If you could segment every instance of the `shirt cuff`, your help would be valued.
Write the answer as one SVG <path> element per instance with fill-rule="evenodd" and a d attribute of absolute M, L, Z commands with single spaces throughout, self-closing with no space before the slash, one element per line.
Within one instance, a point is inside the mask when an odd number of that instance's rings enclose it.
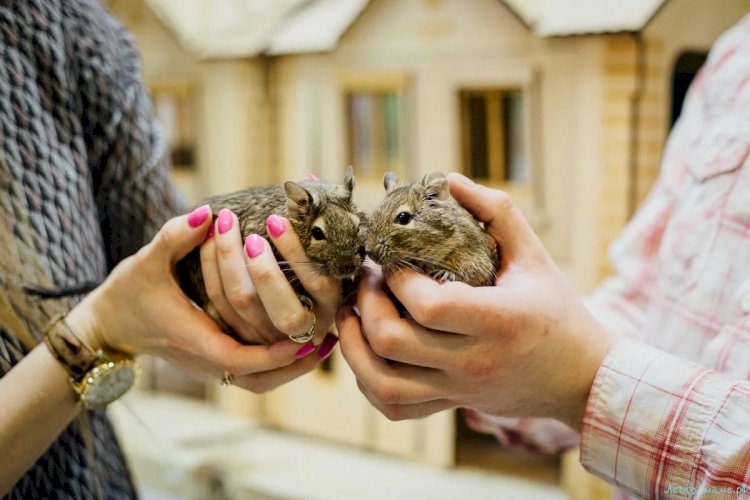
<path fill-rule="evenodd" d="M 589 396 L 581 433 L 581 463 L 590 472 L 638 497 L 659 498 L 671 489 L 695 485 L 699 455 L 706 430 L 715 421 L 724 401 L 732 391 L 733 382 L 712 371 L 633 340 L 622 340 L 614 346 L 599 368 Z"/>

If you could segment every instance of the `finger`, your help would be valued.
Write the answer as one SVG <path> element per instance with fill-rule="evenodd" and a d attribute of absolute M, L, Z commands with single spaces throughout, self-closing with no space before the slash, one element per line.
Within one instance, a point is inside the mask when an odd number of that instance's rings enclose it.
<path fill-rule="evenodd" d="M 540 241 L 509 195 L 502 191 L 488 188 L 474 182 L 460 174 L 452 173 L 448 175 L 450 190 L 455 199 L 479 220 L 485 223 L 486 230 L 499 244 L 502 254 L 509 257 L 521 255 L 529 249 L 541 246 Z"/>
<path fill-rule="evenodd" d="M 401 318 L 397 309 L 383 287 L 384 285 L 380 272 L 374 270 L 367 272 L 360 285 L 358 301 L 363 332 L 372 350 L 380 357 L 413 365 L 435 368 L 447 368 L 468 343 L 465 336 L 451 334 L 426 329 L 413 320 Z"/>
<path fill-rule="evenodd" d="M 220 304 L 216 304 L 217 309 L 225 320 L 229 321 L 225 315 L 234 318 L 237 324 L 236 331 L 240 332 L 250 326 L 267 344 L 286 336 L 275 328 L 268 318 L 261 302 L 257 295 L 255 287 L 247 270 L 238 217 L 228 209 L 222 209 L 218 214 L 216 235 L 214 239 L 216 264 L 221 283 L 220 296 Z"/>
<path fill-rule="evenodd" d="M 188 214 L 172 218 L 164 224 L 147 248 L 153 257 L 162 259 L 172 267 L 192 250 L 203 242 L 211 225 L 211 210 L 209 205 L 202 205 Z"/>
<path fill-rule="evenodd" d="M 305 173 L 303 177 L 305 180 L 314 181 L 316 181 L 320 179 L 314 174 L 310 172 L 306 173 Z"/>
<path fill-rule="evenodd" d="M 440 283 L 427 276 L 405 268 L 388 274 L 385 278 L 388 287 L 396 298 L 400 301 L 415 321 L 424 327 L 445 332 L 471 335 L 475 333 L 477 320 L 484 324 L 486 312 L 483 308 L 489 297 L 499 301 L 495 308 L 499 309 L 503 295 L 500 287 L 485 287 L 475 288 L 460 282 L 452 282 Z"/>
<path fill-rule="evenodd" d="M 385 404 L 380 401 L 362 384 L 358 381 L 358 386 L 360 391 L 371 404 L 387 418 L 392 421 L 400 421 L 410 419 L 420 419 L 441 411 L 447 410 L 458 406 L 449 400 L 442 399 L 414 404 Z"/>
<path fill-rule="evenodd" d="M 213 237 L 201 245 L 199 254 L 204 285 L 207 296 L 220 316 L 231 326 L 233 330 L 239 334 L 243 333 L 247 326 L 242 319 L 230 305 L 224 293 L 224 289 L 218 265 L 216 251 L 215 237 Z"/>
<path fill-rule="evenodd" d="M 313 326 L 314 316 L 303 306 L 294 290 L 279 267 L 275 257 L 268 242 L 257 234 L 249 235 L 245 242 L 246 261 L 250 275 L 266 312 L 276 328 L 286 335 L 290 336 L 305 333 Z"/>
<path fill-rule="evenodd" d="M 257 394 L 265 393 L 293 380 L 313 370 L 318 366 L 319 362 L 318 358 L 313 355 L 309 355 L 285 367 L 257 373 L 248 376 L 236 378 L 233 384 Z"/>
<path fill-rule="evenodd" d="M 439 370 L 400 364 L 391 366 L 373 352 L 362 333 L 359 321 L 350 308 L 344 307 L 337 316 L 337 321 L 342 354 L 357 378 L 378 402 L 386 404 L 409 404 L 425 402 L 452 396 L 449 393 L 451 385 L 443 373 Z"/>
<path fill-rule="evenodd" d="M 303 286 L 317 301 L 336 307 L 338 306 L 341 300 L 341 285 L 339 281 L 325 274 L 319 264 L 310 261 L 296 233 L 292 230 L 288 220 L 275 214 L 267 219 L 267 228 L 269 236 L 273 244 L 288 264 Z"/>

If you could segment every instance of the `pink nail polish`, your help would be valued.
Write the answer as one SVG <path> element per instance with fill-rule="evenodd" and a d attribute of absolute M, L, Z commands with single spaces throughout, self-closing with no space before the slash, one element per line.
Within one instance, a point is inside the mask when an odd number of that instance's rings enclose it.
<path fill-rule="evenodd" d="M 254 258 L 260 255 L 264 250 L 263 239 L 259 235 L 255 234 L 251 234 L 246 238 L 245 243 L 245 249 L 246 253 L 250 258 Z"/>
<path fill-rule="evenodd" d="M 320 179 L 314 174 L 310 172 L 309 172 L 305 174 L 304 175 L 303 179 L 307 180 L 316 181 Z"/>
<path fill-rule="evenodd" d="M 268 233 L 273 237 L 276 238 L 280 236 L 284 233 L 286 228 L 285 221 L 280 217 L 276 215 L 272 215 L 267 218 L 266 224 Z"/>
<path fill-rule="evenodd" d="M 295 359 L 299 360 L 305 357 L 310 354 L 315 350 L 315 346 L 311 343 L 307 343 L 302 347 L 295 353 Z"/>
<path fill-rule="evenodd" d="M 223 234 L 227 232 L 232 228 L 233 222 L 232 212 L 228 209 L 223 209 L 219 211 L 217 224 L 219 234 Z"/>
<path fill-rule="evenodd" d="M 214 235 L 214 224 L 211 224 L 207 233 L 206 237 L 204 241 L 207 241 L 211 239 Z"/>
<path fill-rule="evenodd" d="M 205 204 L 195 209 L 189 214 L 188 219 L 188 223 L 191 228 L 196 228 L 202 225 L 208 217 L 210 210 L 209 205 Z"/>
<path fill-rule="evenodd" d="M 331 333 L 328 333 L 319 347 L 318 351 L 318 355 L 321 361 L 327 359 L 333 352 L 334 348 L 338 342 L 339 338 L 335 335 Z"/>

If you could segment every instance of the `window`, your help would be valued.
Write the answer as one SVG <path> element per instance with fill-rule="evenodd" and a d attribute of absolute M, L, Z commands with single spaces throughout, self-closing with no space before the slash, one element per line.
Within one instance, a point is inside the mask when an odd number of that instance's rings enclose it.
<path fill-rule="evenodd" d="M 385 172 L 392 171 L 403 175 L 405 161 L 404 142 L 404 94 L 398 90 L 380 89 L 350 89 L 345 92 L 346 122 L 348 137 L 348 158 L 358 175 L 368 179 L 381 179 Z"/>
<path fill-rule="evenodd" d="M 529 181 L 529 163 L 526 155 L 525 110 L 524 93 L 519 89 L 494 89 L 492 90 L 463 90 L 459 92 L 461 115 L 462 152 L 463 169 L 465 174 L 477 180 L 497 184 L 511 184 L 526 185 Z"/>
<path fill-rule="evenodd" d="M 681 113 L 684 99 L 690 85 L 707 58 L 707 52 L 685 52 L 680 55 L 675 64 L 672 76 L 672 96 L 670 129 L 674 124 Z"/>

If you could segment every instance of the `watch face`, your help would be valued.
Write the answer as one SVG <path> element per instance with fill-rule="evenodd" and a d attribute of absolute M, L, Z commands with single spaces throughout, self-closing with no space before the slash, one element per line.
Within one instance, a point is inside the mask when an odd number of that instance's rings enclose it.
<path fill-rule="evenodd" d="M 110 362 L 93 369 L 83 381 L 83 386 L 80 396 L 81 402 L 88 408 L 100 408 L 105 406 L 118 398 L 123 394 L 135 383 L 136 373 L 132 363 L 114 363 Z"/>

